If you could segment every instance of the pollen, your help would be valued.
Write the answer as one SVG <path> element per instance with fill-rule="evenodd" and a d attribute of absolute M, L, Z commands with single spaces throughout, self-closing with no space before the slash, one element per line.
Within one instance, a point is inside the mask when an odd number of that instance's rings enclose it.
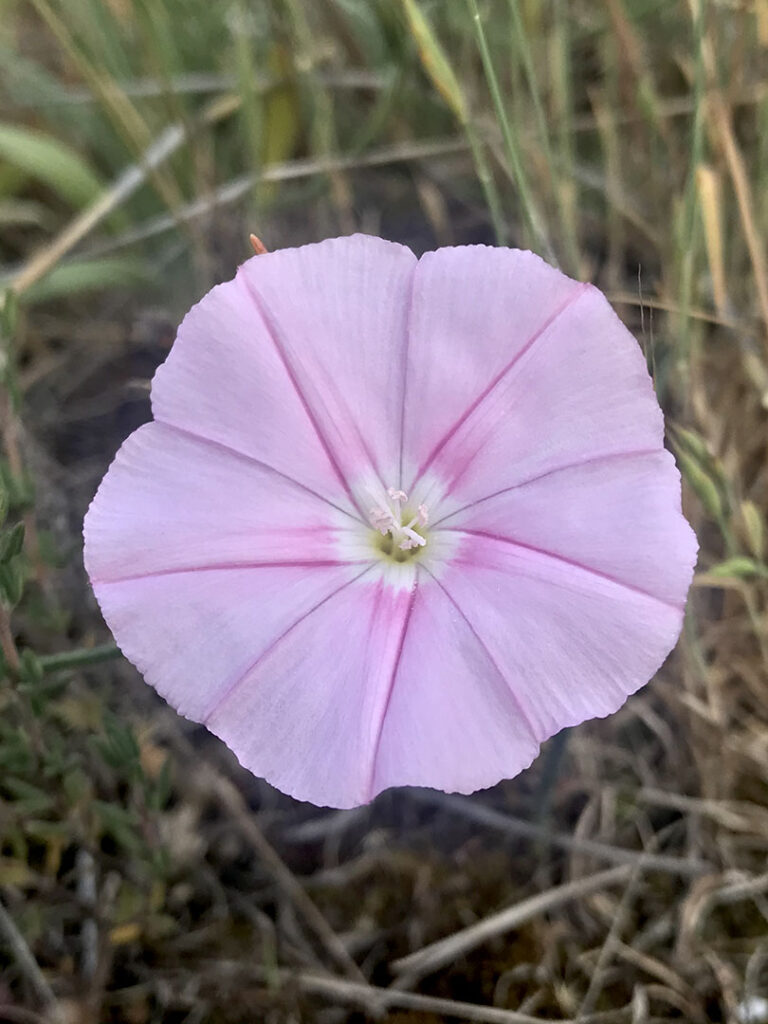
<path fill-rule="evenodd" d="M 390 488 L 387 493 L 388 501 L 385 507 L 372 508 L 369 512 L 369 519 L 377 535 L 374 535 L 374 546 L 378 552 L 386 558 L 398 563 L 407 562 L 417 555 L 427 544 L 424 530 L 430 520 L 427 506 L 420 504 L 414 514 L 407 506 L 408 496 L 401 490 Z"/>

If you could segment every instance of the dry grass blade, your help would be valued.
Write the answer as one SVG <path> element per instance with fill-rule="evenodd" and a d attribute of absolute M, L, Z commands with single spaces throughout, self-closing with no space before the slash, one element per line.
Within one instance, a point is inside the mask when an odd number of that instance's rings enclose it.
<path fill-rule="evenodd" d="M 664 299 L 638 295 L 630 292 L 611 291 L 606 294 L 612 303 L 659 310 L 677 315 L 682 315 L 682 309 L 679 304 Z M 753 328 L 748 325 L 715 312 L 700 308 L 689 308 L 686 312 L 690 318 L 725 327 L 731 330 L 739 331 L 743 334 L 755 333 Z"/>
<path fill-rule="evenodd" d="M 20 970 L 38 999 L 47 1009 L 52 1024 L 64 1024 L 63 1017 L 58 1008 L 56 996 L 47 981 L 23 936 L 3 904 L 0 902 L 0 937 L 4 938 Z"/>
<path fill-rule="evenodd" d="M 629 850 L 593 840 L 577 838 L 568 834 L 551 831 L 544 827 L 501 813 L 479 803 L 450 795 L 414 790 L 412 795 L 417 799 L 429 803 L 435 804 L 494 830 L 516 838 L 530 838 L 563 849 L 589 855 L 599 860 L 615 864 L 636 865 L 641 864 L 648 869 L 686 877 L 695 877 L 713 871 L 713 866 L 708 862 Z"/>
<path fill-rule="evenodd" d="M 404 162 L 426 160 L 467 152 L 469 145 L 462 137 L 398 144 L 379 148 L 358 157 L 305 158 L 270 166 L 256 174 L 248 174 L 229 182 L 207 196 L 203 196 L 178 210 L 176 216 L 162 215 L 139 225 L 116 240 L 99 246 L 89 251 L 88 256 L 102 256 L 174 229 L 178 218 L 189 220 L 203 216 L 215 208 L 221 208 L 239 201 L 251 191 L 255 184 L 288 182 L 330 173 L 334 169 L 349 171 Z"/>
<path fill-rule="evenodd" d="M 326 919 L 274 848 L 266 839 L 248 809 L 240 793 L 227 778 L 211 771 L 205 773 L 209 778 L 211 788 L 236 820 L 242 834 L 246 838 L 280 886 L 288 895 L 308 925 L 322 944 L 331 958 L 344 973 L 355 980 L 364 981 L 364 976 Z"/>
<path fill-rule="evenodd" d="M 623 881 L 631 877 L 632 869 L 628 866 L 620 866 L 555 887 L 530 897 L 428 946 L 393 963 L 392 968 L 397 974 L 407 973 L 413 976 L 429 973 L 451 962 L 490 939 L 516 928 L 521 924 L 566 902 L 583 897 L 601 889 Z"/>
<path fill-rule="evenodd" d="M 728 306 L 724 249 L 722 199 L 720 177 L 712 167 L 702 164 L 697 168 L 696 181 L 699 197 L 699 203 L 704 223 L 705 238 L 712 283 L 713 296 L 718 313 L 723 316 Z"/>
<path fill-rule="evenodd" d="M 147 179 L 154 169 L 162 165 L 190 137 L 187 128 L 180 123 L 165 128 L 146 150 L 139 161 L 124 170 L 113 184 L 100 195 L 94 202 L 71 221 L 60 234 L 29 260 L 14 277 L 10 284 L 16 294 L 20 295 L 56 266 L 63 257 L 68 253 L 108 216 L 128 200 Z M 232 113 L 238 104 L 232 101 L 224 102 L 217 99 L 207 107 L 200 120 L 200 125 L 209 125 Z M 177 223 L 179 217 L 174 217 L 171 223 Z"/>
<path fill-rule="evenodd" d="M 636 894 L 642 871 L 641 865 L 637 865 L 631 872 L 625 889 L 614 912 L 610 927 L 602 946 L 586 992 L 577 1015 L 577 1024 L 582 1024 L 592 1013 L 605 982 L 605 975 L 609 962 L 614 955 L 622 932 L 627 924 L 628 912 L 632 901 Z"/>
<path fill-rule="evenodd" d="M 721 146 L 733 185 L 745 241 L 754 272 L 754 282 L 761 314 L 765 327 L 765 343 L 768 350 L 768 264 L 760 233 L 752 190 L 746 165 L 734 131 L 731 112 L 719 86 L 717 48 L 713 36 L 710 32 L 702 41 L 702 55 L 708 83 L 707 104 L 714 132 Z M 699 10 L 700 0 L 689 0 L 694 18 L 702 16 Z"/>
<path fill-rule="evenodd" d="M 375 1012 L 395 1009 L 414 1010 L 482 1024 L 547 1024 L 546 1021 L 513 1011 L 390 989 L 383 989 L 368 985 L 358 985 L 332 978 L 308 975 L 299 975 L 294 978 L 302 991 L 364 1006 Z M 557 1024 L 569 1024 L 566 1020 Z"/>
<path fill-rule="evenodd" d="M 399 1009 L 439 1015 L 444 1018 L 480 1024 L 575 1024 L 566 1019 L 554 1021 L 511 1010 L 402 991 L 394 988 L 386 988 L 357 983 L 307 972 L 279 971 L 279 977 L 286 984 L 293 984 L 306 993 L 331 999 L 338 1003 L 351 1003 L 364 1008 L 373 1015 L 377 1015 Z M 586 1018 L 579 1024 L 588 1024 L 595 1018 Z M 621 1013 L 613 1016 L 615 1021 L 625 1016 Z"/>

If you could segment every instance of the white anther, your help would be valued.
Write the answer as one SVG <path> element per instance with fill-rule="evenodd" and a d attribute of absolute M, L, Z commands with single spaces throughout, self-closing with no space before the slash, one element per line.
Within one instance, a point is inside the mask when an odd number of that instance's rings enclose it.
<path fill-rule="evenodd" d="M 417 515 L 404 524 L 403 520 L 401 503 L 407 501 L 407 496 L 404 491 L 389 487 L 387 494 L 392 504 L 389 508 L 372 508 L 369 512 L 369 518 L 372 526 L 383 535 L 391 533 L 393 540 L 401 550 L 409 550 L 416 547 L 423 547 L 426 543 L 426 539 L 413 528 L 417 525 L 426 526 L 429 517 L 427 507 L 423 504 L 418 506 Z"/>
<path fill-rule="evenodd" d="M 397 525 L 395 518 L 390 510 L 386 510 L 374 508 L 370 510 L 369 515 L 372 525 L 385 536 L 391 529 Z"/>
<path fill-rule="evenodd" d="M 402 527 L 401 532 L 405 534 L 405 537 L 398 546 L 403 550 L 407 550 L 419 546 L 424 546 L 426 543 L 426 539 L 408 527 Z"/>

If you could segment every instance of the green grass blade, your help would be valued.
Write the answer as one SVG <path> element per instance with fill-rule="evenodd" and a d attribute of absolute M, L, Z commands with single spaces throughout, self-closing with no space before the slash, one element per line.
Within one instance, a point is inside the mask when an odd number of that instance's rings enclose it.
<path fill-rule="evenodd" d="M 43 183 L 73 207 L 80 208 L 95 198 L 101 190 L 101 181 L 86 161 L 63 142 L 47 134 L 30 128 L 5 123 L 0 125 L 0 159 L 7 161 L 30 177 Z"/>

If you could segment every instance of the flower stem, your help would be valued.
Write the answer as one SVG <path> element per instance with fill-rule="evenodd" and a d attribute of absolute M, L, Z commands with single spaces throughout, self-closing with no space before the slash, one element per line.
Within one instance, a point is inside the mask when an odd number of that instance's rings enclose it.
<path fill-rule="evenodd" d="M 0 648 L 4 656 L 9 671 L 15 676 L 17 675 L 20 667 L 20 661 L 13 634 L 10 622 L 10 616 L 6 607 L 0 604 Z"/>
<path fill-rule="evenodd" d="M 115 644 L 103 644 L 96 647 L 76 649 L 39 657 L 39 663 L 45 673 L 50 673 L 67 669 L 85 666 L 111 660 L 122 657 L 122 652 Z"/>

